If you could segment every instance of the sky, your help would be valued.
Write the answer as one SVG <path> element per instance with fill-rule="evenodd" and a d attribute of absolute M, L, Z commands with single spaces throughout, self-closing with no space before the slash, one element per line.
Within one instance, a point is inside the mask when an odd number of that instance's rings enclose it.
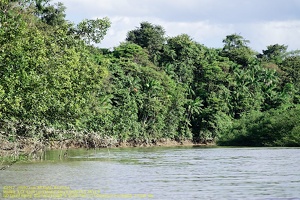
<path fill-rule="evenodd" d="M 99 46 L 103 48 L 111 48 L 117 46 L 124 41 L 128 32 L 139 27 L 140 23 L 146 21 L 156 25 L 160 25 L 166 30 L 166 36 L 172 37 L 182 34 L 188 34 L 195 41 L 208 47 L 217 48 L 223 47 L 222 41 L 227 35 L 234 34 L 238 34 L 250 41 L 249 46 L 253 49 L 259 52 L 265 49 L 268 45 L 279 44 L 283 44 L 288 46 L 288 50 L 295 50 L 300 49 L 300 0 L 52 0 L 52 3 L 61 2 L 67 7 L 66 14 L 67 20 L 77 23 L 85 19 L 92 19 L 108 17 L 112 23 L 111 27 L 104 39 Z"/>

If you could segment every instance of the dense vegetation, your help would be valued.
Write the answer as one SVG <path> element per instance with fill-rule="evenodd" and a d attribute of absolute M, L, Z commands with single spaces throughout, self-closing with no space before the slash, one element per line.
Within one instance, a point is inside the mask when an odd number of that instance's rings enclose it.
<path fill-rule="evenodd" d="M 214 140 L 223 145 L 276 146 L 300 146 L 300 55 L 298 51 L 287 51 L 287 46 L 276 44 L 268 46 L 262 53 L 257 53 L 248 46 L 249 42 L 239 35 L 235 34 L 225 36 L 223 49 L 210 48 L 198 43 L 185 34 L 174 37 L 166 37 L 163 27 L 143 21 L 138 28 L 129 32 L 125 41 L 112 50 L 99 48 L 96 44 L 101 42 L 110 26 L 109 19 L 84 20 L 76 26 L 65 19 L 65 7 L 60 3 L 51 5 L 48 0 L 0 0 L 0 133 L 13 141 L 17 136 L 34 137 L 42 139 L 55 139 L 73 137 L 69 133 L 87 133 L 91 132 L 112 137 L 120 141 L 129 141 L 154 142 L 162 138 L 177 140 L 192 140 L 196 142 L 204 142 L 208 140 Z"/>

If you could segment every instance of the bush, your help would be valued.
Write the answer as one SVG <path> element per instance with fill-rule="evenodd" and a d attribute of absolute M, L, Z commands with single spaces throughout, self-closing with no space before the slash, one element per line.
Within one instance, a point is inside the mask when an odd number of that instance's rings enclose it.
<path fill-rule="evenodd" d="M 260 112 L 253 112 L 234 122 L 233 128 L 227 130 L 219 139 L 218 142 L 219 145 L 242 146 L 300 146 L 300 105 L 292 107 L 288 108 L 282 108 L 277 109 L 273 109 L 267 112 L 262 113 Z"/>

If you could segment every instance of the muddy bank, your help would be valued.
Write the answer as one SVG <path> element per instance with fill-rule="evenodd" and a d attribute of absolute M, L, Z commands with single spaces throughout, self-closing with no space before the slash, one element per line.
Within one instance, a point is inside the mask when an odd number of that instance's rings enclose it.
<path fill-rule="evenodd" d="M 130 140 L 126 141 L 120 141 L 116 139 L 108 137 L 101 138 L 97 135 L 89 134 L 84 137 L 73 139 L 51 140 L 47 139 L 43 140 L 39 139 L 22 137 L 18 137 L 13 143 L 7 139 L 0 136 L 0 157 L 6 157 L 10 156 L 17 157 L 21 155 L 26 155 L 32 159 L 36 159 L 38 153 L 50 149 L 64 149 L 85 148 L 89 149 L 94 148 L 103 148 L 126 147 L 140 147 L 163 146 L 183 146 L 206 145 L 213 145 L 213 143 L 195 143 L 191 140 L 177 141 L 169 139 L 151 140 L 151 141 L 139 139 Z"/>
<path fill-rule="evenodd" d="M 208 143 L 204 142 L 200 143 L 195 143 L 191 140 L 177 141 L 169 139 L 150 140 L 140 139 L 134 139 L 126 141 L 121 141 L 111 137 L 105 136 L 100 136 L 96 133 L 90 133 L 86 134 L 75 135 L 72 139 L 62 139 L 58 140 L 50 139 L 41 139 L 25 137 L 21 137 L 19 136 L 14 139 L 14 141 L 10 141 L 8 137 L 0 134 L 0 170 L 4 170 L 14 163 L 20 160 L 41 160 L 43 155 L 43 151 L 54 149 L 66 149 L 85 148 L 89 149 L 104 148 L 129 147 L 134 147 L 169 146 L 178 146 L 213 145 L 213 143 Z"/>
<path fill-rule="evenodd" d="M 71 139 L 48 139 L 44 138 L 42 139 L 26 137 L 22 137 L 18 136 L 12 141 L 7 137 L 0 135 L 0 157 L 4 158 L 5 157 L 17 158 L 22 155 L 23 157 L 25 156 L 29 159 L 39 159 L 39 154 L 48 149 L 58 149 L 81 148 L 94 148 L 113 147 L 118 146 L 118 141 L 114 139 L 105 136 L 101 137 L 97 134 L 85 134 L 87 135 L 75 136 Z"/>

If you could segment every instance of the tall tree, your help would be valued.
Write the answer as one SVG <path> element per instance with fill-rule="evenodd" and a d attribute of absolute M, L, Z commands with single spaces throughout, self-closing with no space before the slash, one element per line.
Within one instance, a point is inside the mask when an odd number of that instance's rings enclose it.
<path fill-rule="evenodd" d="M 227 35 L 226 37 L 223 41 L 224 45 L 222 53 L 222 55 L 229 58 L 230 60 L 235 62 L 244 67 L 246 67 L 255 60 L 255 54 L 253 50 L 247 45 L 250 41 L 245 39 L 241 36 L 237 34 Z"/>
<path fill-rule="evenodd" d="M 75 33 L 88 44 L 92 42 L 95 43 L 100 43 L 103 39 L 111 25 L 111 24 L 110 20 L 106 17 L 102 19 L 100 19 L 98 18 L 94 20 L 92 19 L 88 20 L 84 20 L 78 24 L 75 30 Z"/>
<path fill-rule="evenodd" d="M 286 56 L 287 50 L 288 47 L 284 45 L 274 44 L 276 45 L 269 45 L 266 50 L 263 50 L 263 54 L 259 54 L 258 57 L 262 59 L 263 61 L 268 62 L 272 62 L 278 65 L 282 64 L 283 61 L 285 56 Z"/>
<path fill-rule="evenodd" d="M 283 61 L 282 69 L 286 72 L 286 73 L 289 80 L 291 82 L 297 87 L 299 88 L 300 86 L 300 56 L 292 56 L 287 58 Z"/>
<path fill-rule="evenodd" d="M 177 81 L 184 84 L 187 86 L 193 81 L 194 73 L 194 69 L 199 65 L 199 61 L 203 58 L 203 53 L 200 46 L 195 42 L 187 34 L 183 34 L 167 39 L 167 43 L 164 47 L 161 59 L 160 58 L 159 64 L 165 71 Z"/>
<path fill-rule="evenodd" d="M 142 47 L 147 49 L 150 55 L 150 57 L 153 62 L 157 61 L 157 60 L 159 56 L 159 52 L 162 48 L 166 40 L 164 35 L 165 31 L 162 27 L 158 25 L 154 25 L 148 22 L 142 22 L 138 28 L 134 30 L 128 32 L 126 40 L 130 42 L 132 42 L 141 46 Z"/>

